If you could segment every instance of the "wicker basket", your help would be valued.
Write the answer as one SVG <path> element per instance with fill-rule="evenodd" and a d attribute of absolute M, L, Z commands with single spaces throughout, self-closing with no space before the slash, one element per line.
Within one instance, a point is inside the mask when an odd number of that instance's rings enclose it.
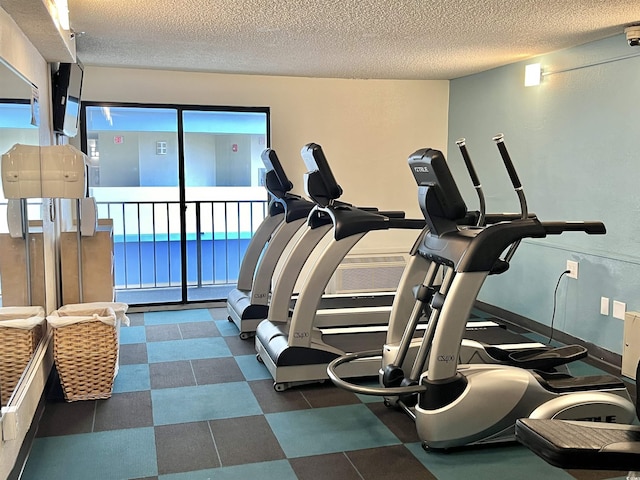
<path fill-rule="evenodd" d="M 117 326 L 114 317 L 114 325 L 110 325 L 99 320 L 88 321 L 84 320 L 54 329 L 54 359 L 66 401 L 105 399 L 111 397 L 116 369 L 118 350 Z M 109 309 L 112 316 L 113 311 Z"/>
<path fill-rule="evenodd" d="M 0 326 L 0 402 L 1 406 L 6 406 L 17 384 L 41 339 L 43 330 L 41 325 L 37 325 L 30 329 L 24 329 Z"/>

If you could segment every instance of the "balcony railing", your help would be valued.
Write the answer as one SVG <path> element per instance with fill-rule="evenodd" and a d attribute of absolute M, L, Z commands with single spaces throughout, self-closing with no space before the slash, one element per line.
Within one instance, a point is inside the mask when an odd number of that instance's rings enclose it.
<path fill-rule="evenodd" d="M 182 285 L 180 218 L 180 202 L 98 202 L 98 217 L 113 219 L 114 237 L 114 273 L 116 290 L 123 290 L 177 287 Z M 240 265 L 248 244 L 254 232 L 267 213 L 267 201 L 200 201 L 186 202 L 186 210 L 187 286 L 198 287 L 232 284 L 236 283 Z"/>
<path fill-rule="evenodd" d="M 149 298 L 134 293 L 159 289 L 181 289 L 182 283 L 180 204 L 175 201 L 121 201 L 97 202 L 99 218 L 109 218 L 113 220 L 114 255 L 114 278 L 117 298 L 127 300 L 134 298 L 130 303 L 139 303 L 135 298 Z M 187 275 L 186 282 L 190 292 L 200 289 L 209 292 L 220 291 L 208 287 L 229 286 L 236 283 L 240 265 L 251 237 L 268 212 L 268 202 L 261 200 L 205 201 L 186 202 L 186 221 Z M 0 231 L 6 232 L 6 201 L 0 203 Z M 39 205 L 30 206 L 29 219 L 39 219 L 40 209 Z M 198 294 L 197 299 L 216 299 Z"/>

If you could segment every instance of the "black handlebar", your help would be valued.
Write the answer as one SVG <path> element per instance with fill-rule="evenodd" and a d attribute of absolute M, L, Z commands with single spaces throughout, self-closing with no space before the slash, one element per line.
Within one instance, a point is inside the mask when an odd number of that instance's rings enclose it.
<path fill-rule="evenodd" d="M 392 217 L 388 217 L 389 219 L 388 226 L 392 229 L 416 229 L 420 230 L 425 228 L 426 224 L 425 219 L 412 219 Z"/>
<path fill-rule="evenodd" d="M 523 188 L 520 181 L 510 156 L 504 144 L 504 134 L 499 134 L 492 138 L 496 143 L 513 186 L 515 190 Z"/>
<path fill-rule="evenodd" d="M 466 146 L 466 140 L 462 138 L 456 141 L 456 143 L 460 150 L 467 169 L 478 197 L 480 210 L 477 225 L 480 226 L 485 225 L 486 220 L 485 216 L 486 212 L 486 202 L 480 181 L 472 162 Z"/>
<path fill-rule="evenodd" d="M 486 224 L 493 224 L 506 221 L 512 221 L 522 219 L 521 213 L 490 213 L 486 215 Z M 529 213 L 527 218 L 536 218 L 535 213 Z"/>
<path fill-rule="evenodd" d="M 467 168 L 473 184 L 475 188 L 481 185 L 481 184 L 471 160 L 466 146 L 466 142 L 464 138 L 457 140 L 456 143 L 459 148 L 464 161 Z"/>
<path fill-rule="evenodd" d="M 547 234 L 553 235 L 556 234 L 561 234 L 568 231 L 582 231 L 590 235 L 597 235 L 606 234 L 606 227 L 602 222 L 596 221 L 590 221 L 584 222 L 578 221 L 568 222 L 557 221 L 553 222 L 541 222 Z"/>

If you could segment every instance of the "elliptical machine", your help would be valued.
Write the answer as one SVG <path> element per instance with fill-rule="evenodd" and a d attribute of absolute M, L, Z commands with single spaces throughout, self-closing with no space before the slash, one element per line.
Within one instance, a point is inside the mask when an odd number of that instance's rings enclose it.
<path fill-rule="evenodd" d="M 390 317 L 386 341 L 383 348 L 383 357 L 381 373 L 381 385 L 397 387 L 400 380 L 406 385 L 415 383 L 424 369 L 427 359 L 423 358 L 416 362 L 415 357 L 422 339 L 414 334 L 415 330 L 425 325 L 418 325 L 423 311 L 430 315 L 430 303 L 440 286 L 434 284 L 434 278 L 441 275 L 446 266 L 434 262 L 419 253 L 420 239 L 410 253 L 410 258 L 402 277 Z M 525 342 L 521 336 L 505 329 L 485 328 L 472 328 L 472 334 L 462 339 L 458 361 L 462 363 L 496 363 L 516 365 L 525 368 L 555 368 L 587 356 L 586 348 L 576 346 L 571 349 L 564 349 L 562 353 L 539 342 Z M 459 225 L 482 227 L 500 222 L 535 216 L 526 211 L 526 203 L 522 213 L 487 213 L 483 189 L 467 148 L 465 138 L 456 141 L 478 198 L 479 211 L 463 211 L 455 221 Z M 403 366 L 413 365 L 410 375 L 406 376 L 399 368 Z M 500 269 L 494 269 L 491 274 L 503 273 L 506 269 L 506 261 Z M 398 399 L 387 398 L 388 403 L 395 403 Z M 412 406 L 416 403 L 404 398 Z M 435 322 L 431 322 L 431 329 L 435 328 Z M 467 325 L 468 329 L 473 323 Z"/>
<path fill-rule="evenodd" d="M 383 379 L 384 383 L 400 386 L 362 387 L 345 382 L 337 373 L 340 365 L 371 354 L 367 352 L 340 357 L 328 365 L 328 376 L 339 386 L 358 393 L 390 397 L 417 394 L 415 409 L 407 409 L 415 419 L 418 434 L 426 448 L 441 449 L 476 444 L 514 440 L 514 426 L 518 418 L 598 419 L 629 424 L 635 417 L 634 407 L 622 382 L 613 376 L 574 377 L 547 369 L 530 369 L 498 364 L 460 364 L 459 357 L 464 326 L 481 287 L 489 274 L 505 272 L 520 241 L 524 238 L 540 238 L 569 231 L 582 231 L 588 234 L 603 234 L 607 231 L 601 222 L 543 222 L 529 216 L 522 186 L 500 135 L 495 140 L 512 183 L 519 196 L 522 212 L 521 219 L 484 226 L 465 227 L 459 225 L 459 219 L 465 216 L 466 207 L 441 152 L 430 149 L 418 150 L 408 160 L 419 187 L 420 205 L 429 227 L 418 248 L 419 254 L 431 261 L 425 285 L 432 284 L 433 271 L 441 266 L 448 267 L 442 285 L 430 300 L 431 315 L 412 369 L 422 371 L 417 381 L 403 382 L 403 375 Z M 533 362 L 537 353 L 528 353 L 513 358 Z M 561 357 L 575 347 L 569 346 L 555 352 Z M 554 352 L 542 352 L 543 357 L 554 357 Z M 428 369 L 420 368 L 428 357 Z"/>

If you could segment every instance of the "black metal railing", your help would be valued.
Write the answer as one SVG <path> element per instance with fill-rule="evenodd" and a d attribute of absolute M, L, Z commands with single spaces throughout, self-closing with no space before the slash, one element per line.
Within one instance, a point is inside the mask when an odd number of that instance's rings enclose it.
<path fill-rule="evenodd" d="M 142 289 L 178 286 L 182 284 L 181 263 L 180 203 L 171 201 L 155 202 L 98 202 L 98 218 L 109 218 L 113 221 L 114 243 L 114 277 L 116 290 Z M 243 255 L 254 231 L 267 214 L 267 201 L 193 201 L 186 203 L 186 228 L 185 237 L 187 248 L 187 284 L 191 286 L 202 286 L 235 283 Z"/>
<path fill-rule="evenodd" d="M 113 221 L 114 259 L 114 279 L 117 296 L 135 291 L 182 286 L 182 272 L 180 203 L 176 201 L 121 201 L 97 202 L 98 218 L 108 218 Z M 186 228 L 185 237 L 187 249 L 187 287 L 195 288 L 235 284 L 244 252 L 253 234 L 268 212 L 268 202 L 263 200 L 231 201 L 200 201 L 186 202 Z M 0 201 L 1 232 L 8 231 L 6 221 L 7 201 Z M 39 220 L 40 206 L 30 206 L 30 220 Z"/>

